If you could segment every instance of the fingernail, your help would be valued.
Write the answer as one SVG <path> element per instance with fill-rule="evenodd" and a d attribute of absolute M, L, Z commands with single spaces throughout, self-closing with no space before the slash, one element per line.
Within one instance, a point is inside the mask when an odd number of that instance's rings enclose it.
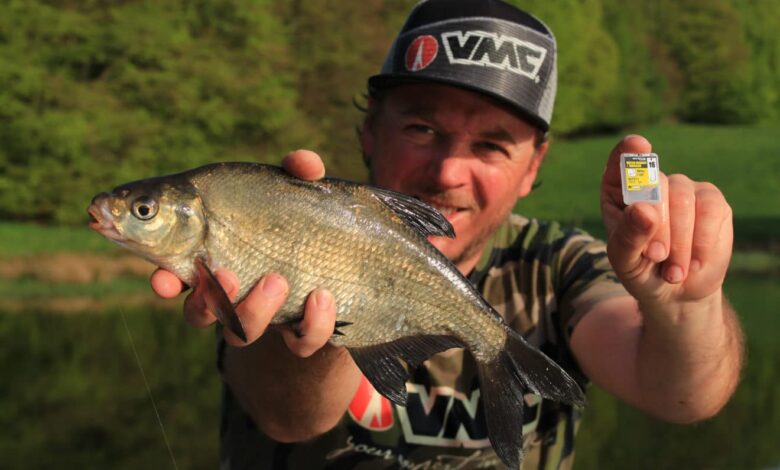
<path fill-rule="evenodd" d="M 689 271 L 692 272 L 696 272 L 700 270 L 702 265 L 700 260 L 696 259 L 692 259 L 689 267 Z"/>
<path fill-rule="evenodd" d="M 285 293 L 286 289 L 286 284 L 276 275 L 271 274 L 262 279 L 262 291 L 265 296 L 269 298 L 273 298 L 281 295 Z"/>
<path fill-rule="evenodd" d="M 663 261 L 666 257 L 666 249 L 663 243 L 659 241 L 653 241 L 649 246 L 646 255 L 650 260 L 655 262 L 659 262 Z"/>
<path fill-rule="evenodd" d="M 683 280 L 683 272 L 682 268 L 677 265 L 672 265 L 666 268 L 665 277 L 667 282 L 676 284 Z"/>
<path fill-rule="evenodd" d="M 332 297 L 328 291 L 321 289 L 315 292 L 315 303 L 318 309 L 323 310 L 328 309 L 331 305 L 332 301 Z"/>

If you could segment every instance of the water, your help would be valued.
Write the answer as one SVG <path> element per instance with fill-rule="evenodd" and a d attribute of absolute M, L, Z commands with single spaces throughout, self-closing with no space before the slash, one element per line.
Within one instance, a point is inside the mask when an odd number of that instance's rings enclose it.
<path fill-rule="evenodd" d="M 0 313 L 0 366 L 4 380 L 0 390 L 0 467 L 20 469 L 55 468 L 171 468 L 171 461 L 118 310 L 97 314 L 63 314 L 29 310 L 21 313 Z M 749 360 L 736 395 L 718 417 L 695 426 L 679 426 L 660 423 L 592 388 L 589 393 L 590 403 L 578 436 L 576 467 L 580 469 L 628 468 L 763 469 L 780 466 L 780 345 L 776 340 L 780 327 L 778 277 L 729 276 L 726 293 L 740 315 L 746 330 Z M 126 319 L 180 468 L 217 468 L 219 381 L 214 365 L 213 331 L 188 328 L 178 312 L 167 309 L 137 309 L 126 309 Z"/>

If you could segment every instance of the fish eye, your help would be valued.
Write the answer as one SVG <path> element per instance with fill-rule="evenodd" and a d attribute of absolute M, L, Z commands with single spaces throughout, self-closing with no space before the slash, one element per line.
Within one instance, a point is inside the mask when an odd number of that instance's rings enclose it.
<path fill-rule="evenodd" d="M 131 206 L 132 214 L 137 218 L 141 220 L 149 220 L 156 216 L 158 209 L 158 205 L 155 200 L 147 196 L 141 196 L 134 201 Z"/>

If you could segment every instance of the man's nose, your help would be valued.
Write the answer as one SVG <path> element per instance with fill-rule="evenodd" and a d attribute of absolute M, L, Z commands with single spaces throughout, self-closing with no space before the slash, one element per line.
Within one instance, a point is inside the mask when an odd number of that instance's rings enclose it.
<path fill-rule="evenodd" d="M 449 145 L 441 149 L 434 165 L 434 178 L 437 184 L 443 189 L 448 189 L 463 186 L 468 181 L 469 166 L 473 156 L 469 154 L 469 149 L 461 145 Z"/>

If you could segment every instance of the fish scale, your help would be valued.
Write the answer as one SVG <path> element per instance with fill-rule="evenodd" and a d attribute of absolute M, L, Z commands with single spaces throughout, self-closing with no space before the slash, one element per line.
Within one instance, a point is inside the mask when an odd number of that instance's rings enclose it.
<path fill-rule="evenodd" d="M 280 168 L 248 163 L 221 163 L 177 174 L 129 183 L 95 197 L 89 209 L 93 228 L 171 272 L 196 288 L 218 319 L 241 339 L 244 330 L 232 304 L 213 275 L 215 269 L 228 269 L 237 275 L 241 286 L 235 302 L 240 302 L 263 275 L 274 271 L 286 277 L 290 289 L 285 303 L 272 320 L 273 324 L 300 321 L 306 298 L 314 289 L 327 288 L 335 297 L 340 335 L 333 335 L 330 343 L 347 347 L 356 364 L 378 391 L 400 406 L 406 403 L 406 379 L 410 369 L 437 353 L 453 347 L 467 347 L 476 361 L 489 438 L 500 458 L 515 469 L 521 460 L 523 394 L 530 391 L 548 399 L 583 405 L 583 392 L 565 371 L 511 330 L 451 262 L 427 241 L 427 236 L 453 236 L 451 225 L 438 211 L 413 198 L 381 189 L 333 179 L 307 183 L 288 176 Z M 144 205 L 143 214 L 135 209 Z"/>

